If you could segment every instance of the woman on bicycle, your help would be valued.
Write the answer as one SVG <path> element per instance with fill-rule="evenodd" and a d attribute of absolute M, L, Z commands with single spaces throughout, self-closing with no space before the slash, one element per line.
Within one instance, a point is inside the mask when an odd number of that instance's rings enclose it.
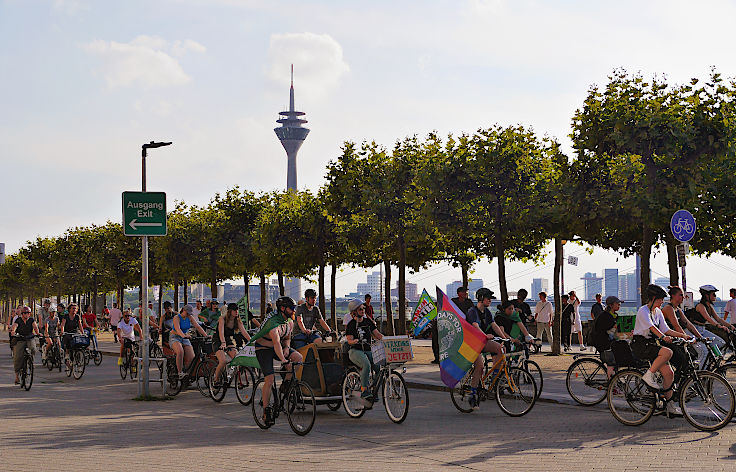
<path fill-rule="evenodd" d="M 39 331 L 37 323 L 31 316 L 31 309 L 27 306 L 22 306 L 20 312 L 20 316 L 15 319 L 10 331 L 11 338 L 15 342 L 12 342 L 15 379 L 15 384 L 20 384 L 19 374 L 22 369 L 24 360 L 24 352 L 26 347 L 29 347 L 31 351 L 31 356 L 35 355 L 36 347 L 35 339 L 31 335 L 39 335 Z M 13 339 L 16 335 L 21 337 L 18 339 Z"/>
<path fill-rule="evenodd" d="M 162 344 L 169 344 L 169 339 L 171 331 L 174 329 L 174 318 L 176 314 L 173 310 L 170 302 L 168 308 L 164 305 L 165 310 L 162 316 L 159 317 L 158 330 L 161 334 Z"/>
<path fill-rule="evenodd" d="M 52 304 L 48 307 L 49 315 L 44 326 L 45 350 L 43 354 L 44 360 L 46 357 L 48 352 L 51 348 L 53 343 L 60 345 L 58 337 L 60 319 L 57 315 L 57 309 L 56 305 Z"/>
<path fill-rule="evenodd" d="M 236 342 L 235 338 L 236 330 L 248 341 L 250 341 L 250 336 L 244 326 L 241 319 L 238 315 L 238 305 L 235 303 L 229 303 L 227 307 L 226 316 L 218 318 L 217 327 L 213 339 L 213 347 L 217 349 L 216 354 L 218 361 L 218 365 L 215 371 L 214 379 L 220 382 L 220 375 L 225 366 L 237 353 Z"/>
<path fill-rule="evenodd" d="M 714 335 L 719 337 L 723 340 L 723 344 L 716 344 L 720 349 L 728 342 L 733 339 L 734 333 L 736 329 L 717 315 L 713 306 L 713 302 L 715 302 L 718 289 L 712 285 L 705 285 L 700 287 L 701 299 L 695 308 L 698 318 L 696 322 L 704 323 L 705 329 Z M 702 333 L 707 337 L 709 335 Z"/>
<path fill-rule="evenodd" d="M 660 308 L 667 294 L 661 287 L 651 284 L 645 290 L 648 300 L 647 304 L 640 307 L 637 313 L 631 346 L 633 352 L 639 359 L 651 361 L 651 366 L 643 376 L 642 380 L 651 387 L 656 389 L 660 388 L 654 376 L 655 371 L 659 371 L 663 377 L 664 399 L 669 400 L 672 396 L 672 386 L 674 378 L 674 373 L 667 361 L 672 361 L 676 368 L 682 365 L 684 359 L 679 355 L 673 357 L 673 350 L 658 343 L 671 343 L 673 337 L 677 337 L 690 340 L 690 336 L 680 333 L 669 328 Z M 672 414 L 681 414 L 679 408 L 672 402 L 667 402 L 667 411 Z"/>
<path fill-rule="evenodd" d="M 142 337 L 142 330 L 137 320 L 132 317 L 130 310 L 126 310 L 123 314 L 122 318 L 117 325 L 117 333 L 120 343 L 118 365 L 123 365 L 124 354 L 126 349 L 131 347 L 135 341 L 135 332 L 138 332 L 139 336 Z"/>
<path fill-rule="evenodd" d="M 668 286 L 668 292 L 670 297 L 670 301 L 663 304 L 661 309 L 669 327 L 678 332 L 685 334 L 684 328 L 686 329 L 699 340 L 704 337 L 686 316 L 681 307 L 684 297 L 682 289 L 677 286 Z M 694 347 L 698 355 L 699 365 L 703 366 L 707 357 L 708 347 L 701 343 L 697 343 Z"/>
<path fill-rule="evenodd" d="M 83 327 L 84 331 L 90 339 L 91 343 L 91 348 L 97 351 L 97 341 L 95 333 L 94 335 L 94 330 L 97 326 L 97 319 L 96 314 L 92 313 L 92 309 L 91 305 L 87 304 L 84 308 L 84 313 L 80 316 L 82 317 Z"/>
<path fill-rule="evenodd" d="M 287 296 L 282 296 L 276 302 L 277 311 L 265 320 L 261 329 L 251 338 L 251 345 L 255 341 L 255 350 L 257 359 L 264 378 L 263 394 L 262 398 L 264 406 L 264 422 L 268 425 L 274 425 L 273 413 L 269 405 L 272 387 L 274 383 L 274 376 L 273 359 L 278 360 L 285 364 L 303 361 L 300 353 L 290 347 L 296 304 L 292 298 Z M 291 364 L 286 368 L 291 371 Z"/>
<path fill-rule="evenodd" d="M 350 347 L 348 354 L 350 361 L 360 368 L 361 388 L 361 398 L 366 409 L 371 409 L 374 399 L 369 388 L 369 379 L 371 369 L 375 369 L 372 357 L 371 344 L 371 338 L 379 340 L 384 336 L 377 330 L 375 322 L 369 318 L 365 316 L 365 306 L 362 301 L 358 299 L 354 299 L 349 304 L 348 308 L 352 318 L 346 328 L 346 339 L 347 343 Z"/>
<path fill-rule="evenodd" d="M 170 338 L 169 343 L 176 356 L 176 364 L 180 378 L 186 377 L 186 373 L 184 367 L 189 365 L 195 356 L 188 331 L 193 327 L 203 336 L 207 338 L 207 334 L 199 324 L 197 319 L 193 314 L 193 307 L 187 304 L 183 306 L 179 314 L 173 318 L 173 330 L 170 334 Z"/>
<path fill-rule="evenodd" d="M 62 343 L 65 350 L 65 358 L 70 361 L 72 334 L 83 334 L 83 324 L 81 318 L 77 313 L 78 307 L 75 303 L 70 303 L 68 309 L 69 313 L 61 317 L 60 316 L 61 324 L 61 330 L 63 334 Z"/>

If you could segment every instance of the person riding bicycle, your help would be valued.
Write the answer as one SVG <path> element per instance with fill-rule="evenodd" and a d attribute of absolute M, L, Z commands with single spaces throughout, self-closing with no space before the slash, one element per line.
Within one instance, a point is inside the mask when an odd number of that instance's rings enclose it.
<path fill-rule="evenodd" d="M 31 351 L 31 356 L 35 355 L 37 348 L 36 340 L 33 335 L 39 335 L 39 331 L 37 323 L 31 316 L 31 309 L 27 306 L 22 306 L 20 312 L 20 316 L 16 318 L 11 327 L 10 333 L 11 337 L 11 346 L 13 350 L 13 355 L 15 378 L 15 384 L 20 384 L 19 374 L 22 369 L 24 360 L 24 351 L 27 346 Z"/>
<path fill-rule="evenodd" d="M 604 358 L 604 352 L 610 349 L 615 335 L 617 324 L 617 313 L 621 306 L 622 302 L 617 296 L 608 296 L 605 301 L 605 307 L 591 322 L 593 325 L 591 331 L 589 344 L 593 346 L 601 356 L 602 361 L 606 365 L 608 379 L 613 375 L 615 365 L 607 359 Z"/>
<path fill-rule="evenodd" d="M 317 293 L 314 289 L 307 289 L 305 292 L 305 302 L 297 307 L 296 312 L 293 341 L 293 347 L 297 349 L 311 343 L 322 343 L 322 337 L 319 331 L 314 328 L 317 321 L 325 331 L 329 333 L 330 329 L 325 320 L 318 306 L 315 305 Z"/>
<path fill-rule="evenodd" d="M 117 329 L 117 333 L 120 344 L 118 365 L 122 365 L 125 351 L 126 348 L 132 348 L 133 344 L 136 340 L 135 335 L 135 331 L 142 337 L 142 331 L 140 325 L 136 319 L 132 317 L 130 310 L 126 310 L 123 314 L 122 319 L 118 322 Z"/>
<path fill-rule="evenodd" d="M 366 409 L 370 409 L 374 401 L 373 396 L 369 387 L 370 372 L 376 368 L 373 360 L 371 348 L 371 339 L 381 340 L 383 336 L 378 330 L 374 321 L 365 316 L 365 306 L 362 300 L 354 299 L 349 302 L 348 309 L 352 318 L 346 327 L 346 342 L 350 347 L 348 354 L 350 361 L 360 368 L 361 390 L 361 399 Z"/>
<path fill-rule="evenodd" d="M 694 336 L 698 339 L 703 339 L 704 337 L 686 316 L 684 311 L 681 307 L 684 297 L 682 289 L 678 286 L 668 286 L 668 292 L 670 297 L 670 301 L 663 304 L 661 309 L 667 323 L 670 328 L 683 334 L 686 334 L 684 330 L 685 328 Z M 698 362 L 699 366 L 703 366 L 708 354 L 708 349 L 706 345 L 702 343 L 697 343 L 693 346 L 697 354 Z"/>
<path fill-rule="evenodd" d="M 716 293 L 718 289 L 712 285 L 702 285 L 699 290 L 701 295 L 701 301 L 696 305 L 694 315 L 695 319 L 693 321 L 704 326 L 705 329 L 714 335 L 719 337 L 725 342 L 717 346 L 722 349 L 726 342 L 734 342 L 734 336 L 736 329 L 717 315 L 713 305 L 716 299 Z M 704 336 L 708 337 L 708 335 L 704 333 Z"/>
<path fill-rule="evenodd" d="M 71 353 L 71 343 L 73 334 L 83 334 L 83 324 L 81 318 L 77 313 L 78 307 L 75 302 L 68 305 L 68 314 L 64 315 L 60 317 L 61 323 L 61 331 L 63 334 L 62 341 L 62 345 L 65 351 L 65 357 L 69 362 Z"/>
<path fill-rule="evenodd" d="M 241 319 L 238 315 L 238 305 L 235 303 L 229 303 L 227 307 L 226 315 L 219 318 L 213 340 L 213 348 L 216 349 L 216 354 L 218 361 L 218 365 L 215 371 L 214 379 L 221 383 L 220 374 L 228 362 L 235 357 L 237 353 L 236 344 L 236 330 L 249 342 L 250 336 L 244 326 Z"/>
<path fill-rule="evenodd" d="M 512 300 L 501 303 L 498 307 L 498 311 L 494 317 L 494 322 L 504 330 L 515 344 L 520 345 L 524 342 L 529 343 L 534 339 L 528 332 Z"/>
<path fill-rule="evenodd" d="M 203 328 L 199 325 L 197 318 L 193 315 L 193 307 L 187 304 L 182 307 L 179 314 L 173 318 L 173 328 L 169 338 L 169 343 L 176 356 L 176 364 L 180 379 L 186 377 L 185 366 L 189 366 L 195 356 L 194 350 L 190 341 L 191 336 L 188 332 L 191 328 L 195 328 L 202 336 L 207 337 L 207 335 Z"/>
<path fill-rule="evenodd" d="M 61 353 L 61 347 L 58 334 L 60 325 L 59 327 L 60 320 L 57 314 L 57 307 L 53 303 L 48 307 L 49 315 L 47 318 L 43 328 L 45 343 L 46 348 L 43 353 L 43 358 L 46 359 L 48 350 L 52 348 L 52 343 L 56 343 L 58 345 Z"/>
<path fill-rule="evenodd" d="M 486 330 L 493 332 L 486 335 L 487 342 L 481 351 L 491 353 L 494 364 L 499 361 L 504 352 L 503 346 L 494 340 L 494 333 L 500 338 L 511 339 L 495 321 L 490 312 L 489 307 L 493 298 L 493 293 L 490 289 L 483 287 L 476 292 L 476 305 L 469 308 L 466 317 L 466 321 L 470 324 L 483 331 L 482 327 L 485 326 Z M 474 360 L 471 381 L 471 393 L 469 401 L 471 406 L 475 409 L 479 409 L 479 402 L 477 396 L 477 389 L 482 376 L 485 362 L 483 355 L 480 355 Z"/>
<path fill-rule="evenodd" d="M 97 318 L 96 314 L 92 313 L 92 309 L 91 305 L 87 304 L 84 308 L 84 313 L 80 316 L 82 317 L 83 327 L 84 331 L 90 339 L 92 349 L 97 350 L 97 339 L 94 330 L 97 326 Z"/>
<path fill-rule="evenodd" d="M 162 343 L 169 344 L 169 339 L 171 331 L 174 329 L 174 318 L 177 314 L 173 311 L 171 303 L 169 304 L 167 309 L 166 302 L 164 305 L 165 310 L 161 317 L 159 317 L 159 322 L 157 328 L 161 335 Z"/>
<path fill-rule="evenodd" d="M 296 303 L 291 297 L 283 296 L 276 300 L 276 311 L 266 318 L 261 328 L 251 339 L 250 344 L 255 344 L 255 353 L 264 378 L 263 394 L 262 398 L 264 407 L 264 422 L 268 425 L 274 425 L 274 416 L 270 404 L 270 399 L 274 378 L 273 360 L 279 360 L 287 370 L 292 370 L 291 363 L 303 361 L 300 353 L 290 347 Z"/>
<path fill-rule="evenodd" d="M 674 378 L 674 373 L 667 361 L 671 361 L 677 369 L 683 365 L 684 359 L 677 351 L 659 343 L 670 343 L 673 337 L 688 339 L 692 338 L 669 328 L 660 308 L 667 294 L 661 287 L 651 284 L 644 289 L 648 300 L 646 305 L 641 306 L 637 313 L 631 346 L 632 351 L 639 359 L 651 361 L 651 366 L 643 376 L 642 380 L 651 387 L 656 389 L 660 388 L 654 376 L 655 371 L 659 371 L 663 377 L 663 384 L 664 398 L 669 401 L 672 396 L 672 386 Z M 682 414 L 674 402 L 667 401 L 667 411 L 672 414 Z"/>

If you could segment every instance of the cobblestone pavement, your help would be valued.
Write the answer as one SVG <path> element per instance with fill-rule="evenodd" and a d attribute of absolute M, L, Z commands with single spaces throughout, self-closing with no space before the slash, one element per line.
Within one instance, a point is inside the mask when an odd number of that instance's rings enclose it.
<path fill-rule="evenodd" d="M 736 424 L 714 434 L 696 431 L 682 419 L 655 417 L 641 427 L 631 428 L 618 424 L 607 410 L 539 402 L 525 418 L 511 418 L 504 415 L 493 401 L 484 403 L 480 411 L 467 415 L 455 411 L 446 392 L 410 390 L 411 409 L 405 424 L 392 424 L 379 403 L 361 419 L 349 419 L 342 410 L 331 412 L 319 405 L 314 430 L 306 437 L 295 436 L 282 416 L 271 430 L 261 431 L 253 422 L 250 408 L 240 406 L 231 390 L 220 405 L 190 389 L 168 402 L 133 402 L 137 385 L 120 379 L 114 360 L 106 356 L 101 366 L 90 365 L 80 381 L 49 371 L 37 364 L 35 381 L 29 393 L 12 384 L 12 366 L 7 343 L 0 346 L 0 471 L 28 471 L 32 466 L 53 470 L 93 469 L 106 471 L 223 470 L 267 470 L 326 471 L 347 469 L 404 471 L 463 470 L 577 470 L 735 470 L 736 464 Z"/>

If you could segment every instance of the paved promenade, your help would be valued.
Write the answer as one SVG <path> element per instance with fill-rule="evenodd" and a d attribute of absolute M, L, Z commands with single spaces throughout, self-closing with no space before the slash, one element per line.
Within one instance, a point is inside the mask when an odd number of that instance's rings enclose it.
<path fill-rule="evenodd" d="M 8 344 L 0 344 L 0 438 L 3 471 L 28 471 L 30 462 L 56 470 L 90 469 L 119 471 L 142 470 L 281 470 L 316 471 L 352 469 L 409 471 L 458 470 L 586 470 L 734 470 L 736 463 L 736 424 L 714 434 L 696 431 L 682 419 L 656 417 L 641 427 L 631 428 L 618 424 L 605 408 L 586 408 L 548 402 L 538 403 L 530 414 L 519 419 L 505 416 L 492 401 L 484 403 L 480 411 L 467 415 L 455 411 L 446 392 L 410 388 L 410 412 L 405 424 L 396 425 L 390 422 L 380 404 L 360 419 L 349 419 L 342 410 L 331 412 L 319 406 L 314 430 L 306 437 L 295 436 L 282 416 L 271 430 L 261 431 L 253 422 L 250 408 L 240 406 L 231 390 L 220 405 L 190 389 L 168 402 L 132 402 L 137 385 L 120 379 L 114 359 L 106 356 L 100 367 L 90 366 L 79 382 L 38 366 L 32 391 L 26 392 L 13 385 Z"/>

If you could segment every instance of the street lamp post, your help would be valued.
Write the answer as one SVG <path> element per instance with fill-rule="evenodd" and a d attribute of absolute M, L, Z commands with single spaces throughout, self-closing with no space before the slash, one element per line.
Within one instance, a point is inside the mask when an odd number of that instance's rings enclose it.
<path fill-rule="evenodd" d="M 140 321 L 142 325 L 143 338 L 142 371 L 138 376 L 139 384 L 138 393 L 146 397 L 150 395 L 149 382 L 149 319 L 147 311 L 148 309 L 148 236 L 142 236 L 142 269 L 141 288 L 142 302 L 140 310 Z M 171 145 L 171 142 L 152 142 L 142 145 L 142 191 L 146 193 L 146 164 L 147 150 L 160 147 Z"/>

